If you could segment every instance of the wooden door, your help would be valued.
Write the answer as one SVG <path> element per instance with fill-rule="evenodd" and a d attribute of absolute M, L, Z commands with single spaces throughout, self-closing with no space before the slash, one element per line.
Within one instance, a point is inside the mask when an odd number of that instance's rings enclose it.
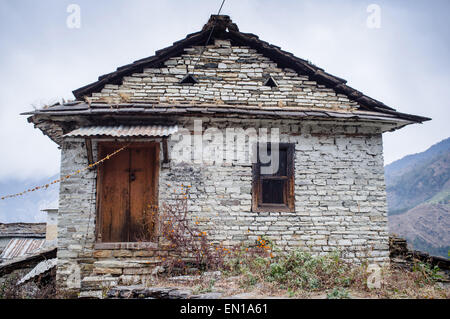
<path fill-rule="evenodd" d="M 99 168 L 97 203 L 98 203 L 98 223 L 97 232 L 99 241 L 106 242 L 123 242 L 146 241 L 152 240 L 154 236 L 158 201 L 159 159 L 159 143 L 143 143 L 141 144 L 133 144 L 104 162 Z M 101 143 L 98 148 L 101 159 L 124 145 L 116 143 Z"/>

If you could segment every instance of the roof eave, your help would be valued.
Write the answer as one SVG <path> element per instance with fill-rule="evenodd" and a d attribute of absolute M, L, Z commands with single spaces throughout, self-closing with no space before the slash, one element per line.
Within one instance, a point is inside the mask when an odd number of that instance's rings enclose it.
<path fill-rule="evenodd" d="M 248 46 L 269 57 L 281 67 L 285 67 L 293 69 L 300 74 L 306 75 L 316 82 L 334 90 L 339 94 L 343 94 L 359 104 L 361 110 L 377 112 L 381 116 L 389 116 L 415 123 L 421 123 L 431 120 L 430 118 L 398 112 L 394 109 L 381 102 L 369 97 L 347 85 L 345 80 L 330 74 L 306 60 L 296 57 L 292 53 L 284 51 L 279 47 L 264 41 L 254 34 L 241 32 L 228 16 L 213 15 L 201 31 L 187 35 L 184 39 L 177 41 L 173 45 L 157 51 L 154 55 L 117 68 L 116 71 L 100 76 L 97 81 L 72 91 L 81 104 L 87 96 L 102 89 L 107 84 L 120 84 L 124 76 L 140 72 L 145 68 L 159 67 L 165 61 L 172 57 L 181 55 L 185 48 L 197 45 L 203 46 L 210 38 L 228 39 L 235 43 Z M 21 113 L 25 115 L 48 114 L 52 113 L 52 108 L 48 108 L 39 113 L 38 111 Z M 69 115 L 76 114 L 80 104 L 66 105 L 68 109 L 72 108 L 74 112 Z M 126 114 L 131 114 L 133 110 L 128 110 Z M 229 105 L 230 110 L 235 106 Z"/>
<path fill-rule="evenodd" d="M 172 46 L 156 51 L 154 56 L 149 57 L 135 61 L 130 64 L 118 67 L 116 71 L 100 76 L 98 80 L 87 85 L 72 91 L 76 99 L 83 100 L 85 96 L 87 96 L 104 87 L 105 84 L 116 84 L 120 82 L 123 76 L 126 76 L 144 69 L 145 68 L 151 68 L 152 66 L 156 66 L 172 57 L 176 56 L 183 53 L 184 48 L 198 44 L 204 44 L 208 36 L 209 30 L 206 30 L 188 35 L 185 39 L 175 42 Z"/>

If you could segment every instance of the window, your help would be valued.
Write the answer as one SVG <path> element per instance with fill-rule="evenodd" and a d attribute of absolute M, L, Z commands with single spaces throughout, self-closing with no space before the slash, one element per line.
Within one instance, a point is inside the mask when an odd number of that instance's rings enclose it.
<path fill-rule="evenodd" d="M 189 74 L 188 74 L 178 83 L 183 84 L 197 84 L 198 82 L 198 80 L 193 75 Z"/>
<path fill-rule="evenodd" d="M 265 80 L 263 84 L 264 86 L 273 87 L 271 88 L 275 87 L 279 87 L 278 86 L 274 79 L 269 75 Z"/>
<path fill-rule="evenodd" d="M 295 212 L 294 203 L 294 144 L 281 143 L 277 145 L 268 143 L 269 144 L 258 144 L 257 161 L 253 165 L 252 205 L 252 210 L 256 212 L 279 211 Z M 267 145 L 267 151 L 262 147 Z M 268 160 L 263 160 L 266 156 Z"/>

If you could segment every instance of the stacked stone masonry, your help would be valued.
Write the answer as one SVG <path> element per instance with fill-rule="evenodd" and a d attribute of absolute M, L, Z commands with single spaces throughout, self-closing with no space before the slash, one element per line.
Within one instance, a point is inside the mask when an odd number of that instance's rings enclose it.
<path fill-rule="evenodd" d="M 237 120 L 203 118 L 202 123 L 203 130 L 213 127 L 223 132 L 228 128 L 244 129 L 280 127 L 280 142 L 295 143 L 295 212 L 252 212 L 251 205 L 252 163 L 238 161 L 218 163 L 210 161 L 195 164 L 191 161 L 178 161 L 174 158 L 167 164 L 161 163 L 159 186 L 159 203 L 169 203 L 174 200 L 174 191 L 182 185 L 190 185 L 188 196 L 189 210 L 213 242 L 230 245 L 246 242 L 251 244 L 260 236 L 267 236 L 283 251 L 299 248 L 318 254 L 325 254 L 334 250 L 341 250 L 344 258 L 357 263 L 368 258 L 368 262 L 383 263 L 388 262 L 388 238 L 381 135 L 378 129 L 351 124 L 341 125 L 326 123 L 300 123 L 292 121 Z M 95 244 L 96 188 L 96 173 L 93 169 L 62 182 L 60 193 L 58 253 L 58 279 L 60 284 L 75 289 L 89 290 L 95 287 L 145 283 L 155 266 L 161 265 L 162 258 L 173 257 L 168 247 L 155 244 L 145 248 L 126 246 L 99 248 Z M 65 141 L 62 151 L 62 175 L 69 174 L 88 165 L 84 140 L 71 138 Z M 191 118 L 179 118 L 178 122 L 185 128 L 192 131 L 195 120 Z M 169 141 L 169 154 L 174 155 L 172 151 L 179 136 L 175 135 Z M 214 146 L 215 142 L 209 143 L 205 139 L 203 147 Z M 247 140 L 244 150 L 250 150 Z M 96 142 L 93 142 L 96 158 Z"/>
<path fill-rule="evenodd" d="M 386 200 L 384 179 L 381 130 L 376 124 L 367 122 L 276 120 L 206 116 L 197 119 L 172 115 L 168 120 L 178 125 L 181 134 L 182 130 L 194 131 L 194 120 L 200 120 L 203 131 L 214 128 L 223 133 L 223 141 L 205 138 L 203 147 L 217 148 L 226 138 L 226 129 L 252 130 L 279 128 L 280 142 L 295 143 L 295 212 L 252 212 L 252 165 L 248 161 L 208 159 L 200 162 L 189 159 L 179 161 L 182 156 L 174 155 L 180 133 L 169 138 L 170 163 L 161 163 L 159 178 L 159 204 L 174 201 L 174 188 L 189 184 L 188 202 L 191 215 L 214 242 L 229 245 L 245 242 L 252 244 L 260 236 L 267 236 L 283 251 L 300 248 L 319 255 L 340 249 L 345 259 L 354 262 L 386 263 L 389 259 Z M 255 107 L 286 106 L 286 107 L 348 110 L 358 107 L 357 103 L 288 69 L 279 69 L 276 64 L 250 48 L 233 46 L 228 41 L 216 40 L 214 47 L 209 45 L 198 60 L 200 47 L 186 49 L 182 56 L 169 59 L 162 68 L 147 69 L 124 78 L 121 85 L 107 85 L 98 93 L 93 93 L 87 100 L 111 103 L 136 102 L 155 102 L 155 107 L 172 103 L 221 104 Z M 97 170 L 87 170 L 61 182 L 58 221 L 58 260 L 57 281 L 60 288 L 81 291 L 87 296 L 101 296 L 103 288 L 119 285 L 144 284 L 165 258 L 177 258 L 168 246 L 158 243 L 101 246 L 95 240 Z M 85 139 L 65 138 L 62 144 L 61 177 L 88 166 Z M 194 85 L 178 84 L 188 71 L 200 81 Z M 247 139 L 238 153 L 248 158 L 252 141 Z M 263 81 L 270 74 L 279 86 L 272 88 L 263 85 Z M 97 159 L 97 139 L 92 142 L 94 159 Z"/>
<path fill-rule="evenodd" d="M 339 94 L 330 89 L 311 80 L 306 76 L 301 76 L 293 70 L 280 68 L 268 58 L 248 47 L 232 46 L 229 41 L 216 40 L 214 45 L 209 46 L 201 53 L 204 47 L 195 47 L 186 49 L 185 54 L 179 57 L 169 59 L 162 68 L 150 68 L 123 78 L 123 83 L 119 85 L 107 84 L 101 92 L 92 94 L 89 100 L 95 102 L 119 103 L 132 102 L 143 102 L 159 104 L 186 103 L 207 104 L 245 105 L 258 107 L 279 106 L 317 108 L 347 110 L 358 107 L 357 103 L 349 100 L 347 96 Z M 188 73 L 195 76 L 198 81 L 196 85 L 184 84 L 179 83 Z M 277 87 L 271 87 L 263 85 L 269 75 L 275 80 Z"/>

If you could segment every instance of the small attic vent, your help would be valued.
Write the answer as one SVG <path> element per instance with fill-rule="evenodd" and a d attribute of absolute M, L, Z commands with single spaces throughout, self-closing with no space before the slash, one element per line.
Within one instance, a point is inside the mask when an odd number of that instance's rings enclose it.
<path fill-rule="evenodd" d="M 189 74 L 188 74 L 178 83 L 183 84 L 194 84 L 198 83 L 198 81 L 193 75 Z"/>
<path fill-rule="evenodd" d="M 270 75 L 264 82 L 263 85 L 265 86 L 274 87 L 278 87 L 277 83 L 275 81 Z"/>

